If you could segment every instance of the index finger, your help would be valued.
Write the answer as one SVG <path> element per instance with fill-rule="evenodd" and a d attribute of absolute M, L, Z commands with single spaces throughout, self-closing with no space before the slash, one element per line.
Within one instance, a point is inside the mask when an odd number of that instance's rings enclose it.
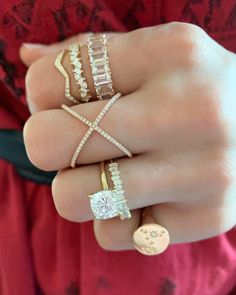
<path fill-rule="evenodd" d="M 125 95 L 129 94 L 139 89 L 143 85 L 150 75 L 153 75 L 151 68 L 153 65 L 150 61 L 150 52 L 157 51 L 157 44 L 154 40 L 157 34 L 160 39 L 164 36 L 161 26 L 154 28 L 150 28 L 134 31 L 129 33 L 119 34 L 107 40 L 108 53 L 113 85 L 115 93 L 119 92 Z M 71 104 L 65 97 L 65 82 L 63 77 L 54 65 L 56 59 L 60 51 L 47 55 L 36 61 L 29 69 L 26 78 L 26 82 L 27 98 L 33 112 L 49 109 L 59 108 L 62 103 Z M 84 45 L 81 50 L 81 55 L 84 73 L 90 91 L 95 99 L 95 93 L 87 49 Z M 73 77 L 72 68 L 68 54 L 64 54 L 63 65 L 70 78 L 71 92 L 72 96 L 78 97 L 78 89 Z M 157 33 L 152 34 L 153 30 Z M 162 57 L 157 56 L 157 59 Z"/>

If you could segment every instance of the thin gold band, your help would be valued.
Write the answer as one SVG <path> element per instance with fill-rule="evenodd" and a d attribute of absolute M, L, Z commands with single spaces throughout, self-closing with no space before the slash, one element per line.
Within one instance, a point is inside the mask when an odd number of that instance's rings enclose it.
<path fill-rule="evenodd" d="M 109 189 L 105 170 L 105 164 L 103 160 L 102 162 L 100 162 L 101 177 L 101 181 L 103 190 L 107 190 Z"/>
<path fill-rule="evenodd" d="M 68 74 L 62 64 L 63 58 L 66 51 L 67 50 L 64 50 L 60 52 L 57 57 L 54 64 L 55 66 L 58 70 L 63 76 L 65 79 L 65 96 L 66 98 L 74 103 L 78 104 L 79 102 L 76 98 L 71 95 L 70 84 L 70 78 Z"/>
<path fill-rule="evenodd" d="M 72 157 L 71 163 L 71 167 L 74 168 L 76 164 L 81 151 L 84 146 L 94 131 L 98 132 L 98 133 L 118 148 L 125 154 L 129 157 L 131 158 L 132 157 L 132 153 L 113 137 L 99 127 L 98 125 L 101 121 L 105 115 L 116 101 L 121 97 L 121 93 L 118 93 L 112 97 L 107 103 L 103 109 L 97 117 L 94 122 L 91 122 L 78 113 L 74 111 L 74 110 L 63 104 L 61 107 L 63 109 L 71 115 L 79 120 L 88 126 L 89 126 L 89 128 L 83 137 L 76 149 Z"/>

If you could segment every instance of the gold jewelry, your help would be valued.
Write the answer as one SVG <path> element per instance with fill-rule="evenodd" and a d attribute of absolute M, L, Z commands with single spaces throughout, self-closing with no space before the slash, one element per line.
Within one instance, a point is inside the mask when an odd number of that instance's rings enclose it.
<path fill-rule="evenodd" d="M 101 181 L 103 189 L 103 190 L 107 190 L 109 188 L 108 185 L 108 184 L 105 171 L 105 164 L 103 160 L 102 162 L 100 162 L 101 177 Z"/>
<path fill-rule="evenodd" d="M 112 191 L 108 187 L 105 170 L 105 166 L 104 162 L 100 162 L 101 175 L 101 179 L 103 190 L 89 195 L 91 209 L 96 219 L 102 220 L 111 218 L 116 216 L 120 216 L 121 220 L 131 218 L 131 214 L 127 205 L 127 202 L 124 196 L 124 191 L 122 186 L 122 182 L 120 178 L 120 173 L 118 169 L 118 163 L 113 162 L 109 164 L 109 170 L 111 174 L 111 178 L 114 187 Z"/>
<path fill-rule="evenodd" d="M 115 192 L 119 200 L 119 205 L 118 209 L 119 215 L 121 219 L 122 220 L 126 219 L 131 218 L 131 214 L 128 207 L 126 198 L 125 197 L 125 192 L 123 188 L 123 184 L 121 179 L 120 176 L 119 166 L 117 162 L 114 162 L 112 160 L 108 167 L 108 169 L 111 174 L 111 179 L 113 183 L 114 188 L 113 189 Z"/>
<path fill-rule="evenodd" d="M 70 78 L 68 74 L 64 68 L 62 64 L 62 62 L 64 55 L 66 51 L 64 49 L 63 51 L 59 53 L 56 59 L 54 64 L 55 66 L 62 75 L 64 76 L 65 80 L 65 96 L 66 98 L 74 103 L 78 104 L 79 103 L 78 100 L 71 95 L 70 86 Z"/>
<path fill-rule="evenodd" d="M 132 153 L 120 143 L 110 135 L 99 127 L 98 126 L 98 125 L 111 107 L 121 96 L 122 95 L 118 93 L 111 98 L 97 117 L 94 122 L 91 122 L 67 106 L 66 105 L 62 105 L 61 107 L 70 114 L 85 124 L 90 127 L 87 131 L 82 139 L 73 155 L 71 163 L 71 167 L 74 168 L 76 164 L 78 158 L 82 149 L 94 131 L 98 132 L 98 133 L 112 143 L 118 148 L 125 154 L 129 157 L 132 157 Z"/>
<path fill-rule="evenodd" d="M 165 251 L 169 244 L 170 239 L 168 231 L 165 228 L 158 224 L 154 223 L 149 223 L 141 226 L 134 232 L 133 237 L 133 244 L 136 249 L 142 254 L 150 256 L 159 254 Z"/>
<path fill-rule="evenodd" d="M 102 100 L 105 97 L 109 97 L 113 96 L 115 92 L 114 92 L 109 63 L 108 51 L 106 41 L 106 34 L 92 34 L 88 39 L 87 43 L 91 69 L 95 88 L 98 99 Z"/>
<path fill-rule="evenodd" d="M 69 53 L 70 57 L 71 64 L 72 64 L 74 68 L 73 70 L 74 78 L 76 82 L 79 87 L 79 92 L 81 99 L 82 102 L 88 102 L 91 97 L 85 77 L 83 75 L 83 71 L 81 57 L 80 51 L 81 47 L 81 46 L 80 42 L 79 44 L 72 44 L 70 47 Z"/>

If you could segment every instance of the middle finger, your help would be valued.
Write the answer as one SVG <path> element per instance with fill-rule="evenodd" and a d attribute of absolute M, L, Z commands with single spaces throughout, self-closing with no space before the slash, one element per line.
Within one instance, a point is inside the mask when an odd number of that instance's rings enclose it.
<path fill-rule="evenodd" d="M 209 115 L 210 111 L 210 106 L 203 105 L 197 100 L 191 104 L 191 108 L 189 108 L 189 101 L 183 100 L 174 101 L 171 97 L 157 95 L 151 91 L 142 90 L 123 97 L 116 102 L 111 108 L 102 120 L 99 127 L 107 132 L 130 151 L 134 154 L 138 154 L 157 151 L 162 152 L 175 152 L 207 147 L 219 140 L 218 132 L 215 132 Z M 33 164 L 43 170 L 56 170 L 63 169 L 70 166 L 73 154 L 88 129 L 86 125 L 63 110 L 47 110 L 35 114 L 28 120 L 24 128 L 24 138 L 28 155 Z M 123 152 L 95 131 L 94 131 L 89 139 L 82 149 L 78 159 L 78 164 L 88 164 L 124 156 Z M 71 108 L 92 122 L 93 122 L 98 115 L 107 103 L 107 101 L 103 100 L 75 106 Z M 214 128 L 217 129 L 216 123 Z"/>
<path fill-rule="evenodd" d="M 58 170 L 70 166 L 72 157 L 75 151 L 89 127 L 63 110 L 48 110 L 34 114 L 27 122 L 24 128 L 24 136 L 27 152 L 30 159 L 36 166 L 44 170 Z M 150 144 L 145 127 L 148 123 L 145 123 L 145 109 L 139 99 L 139 94 L 131 94 L 119 100 L 115 103 L 104 117 L 98 126 L 109 134 L 134 154 L 145 152 Z M 95 131 L 93 131 L 90 137 L 79 155 L 77 164 L 87 164 L 124 156 L 123 152 L 110 142 Z M 98 102 L 92 102 L 88 104 L 82 104 L 71 108 L 93 123 L 97 116 L 109 101 L 100 101 Z"/>

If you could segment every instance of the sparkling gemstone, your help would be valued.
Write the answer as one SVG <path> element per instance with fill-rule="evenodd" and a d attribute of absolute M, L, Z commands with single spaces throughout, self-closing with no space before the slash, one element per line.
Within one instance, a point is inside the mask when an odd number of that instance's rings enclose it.
<path fill-rule="evenodd" d="M 105 73 L 95 76 L 95 83 L 96 85 L 100 85 L 105 84 L 109 82 L 109 78 L 110 78 L 108 74 L 106 73 Z"/>
<path fill-rule="evenodd" d="M 114 217 L 118 215 L 118 209 L 120 205 L 120 201 L 115 192 L 110 190 L 105 190 L 92 194 L 90 197 L 90 202 L 91 208 L 94 214 L 96 219 L 106 219 Z"/>
<path fill-rule="evenodd" d="M 93 51 L 90 55 L 90 61 L 93 63 L 103 62 L 107 60 L 108 56 L 107 57 L 107 52 L 103 50 L 95 50 L 97 51 Z"/>
<path fill-rule="evenodd" d="M 100 49 L 104 47 L 104 46 L 103 42 L 100 40 L 94 40 L 92 44 L 91 43 L 91 47 L 93 51 L 98 50 L 102 50 Z"/>
<path fill-rule="evenodd" d="M 104 64 L 99 64 L 94 70 L 94 74 L 99 75 L 100 75 L 104 73 L 109 70 L 109 69 L 108 65 Z"/>
<path fill-rule="evenodd" d="M 105 85 L 101 85 L 97 87 L 97 92 L 99 96 L 101 96 L 112 95 L 114 92 L 113 88 L 111 84 L 103 84 Z"/>

